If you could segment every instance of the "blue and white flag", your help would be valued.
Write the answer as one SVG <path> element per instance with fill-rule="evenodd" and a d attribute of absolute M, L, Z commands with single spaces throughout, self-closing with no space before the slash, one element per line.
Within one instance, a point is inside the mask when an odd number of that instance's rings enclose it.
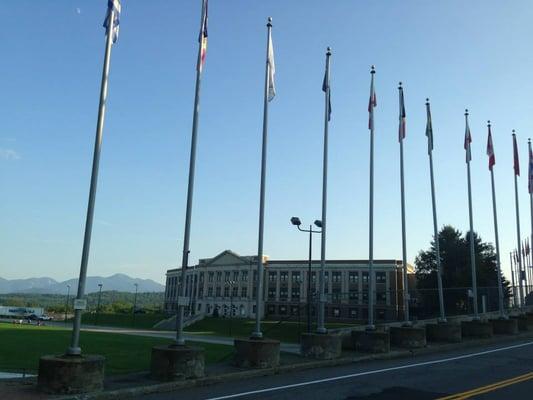
<path fill-rule="evenodd" d="M 105 20 L 103 24 L 106 29 L 106 34 L 112 33 L 112 41 L 114 44 L 118 40 L 119 30 L 119 25 L 120 21 L 119 20 L 121 9 L 121 5 L 120 0 L 108 0 L 108 8 Z M 112 12 L 113 14 L 113 21 L 110 27 L 110 21 Z"/>

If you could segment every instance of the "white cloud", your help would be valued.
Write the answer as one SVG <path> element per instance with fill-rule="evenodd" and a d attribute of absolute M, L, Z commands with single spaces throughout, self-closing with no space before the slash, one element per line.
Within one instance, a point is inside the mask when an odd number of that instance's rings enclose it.
<path fill-rule="evenodd" d="M 14 150 L 12 149 L 8 149 L 0 148 L 0 159 L 5 160 L 18 160 L 21 158 L 19 154 Z"/>

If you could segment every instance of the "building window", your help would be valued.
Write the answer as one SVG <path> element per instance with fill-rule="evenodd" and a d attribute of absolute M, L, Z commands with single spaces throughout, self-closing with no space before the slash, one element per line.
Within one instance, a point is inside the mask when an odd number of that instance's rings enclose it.
<path fill-rule="evenodd" d="M 254 286 L 252 288 L 252 297 L 255 299 L 257 295 L 257 288 L 258 287 Z"/>
<path fill-rule="evenodd" d="M 299 307 L 297 306 L 291 306 L 291 315 L 299 315 Z"/>
<path fill-rule="evenodd" d="M 224 281 L 227 282 L 229 282 L 230 281 L 231 273 L 230 271 L 225 271 L 224 277 Z"/>
<path fill-rule="evenodd" d="M 386 303 L 386 292 L 377 292 L 376 296 L 377 302 L 378 303 L 382 303 L 380 304 Z"/>
<path fill-rule="evenodd" d="M 333 317 L 338 318 L 340 318 L 340 308 L 336 307 L 334 309 L 333 307 L 332 313 Z"/>
<path fill-rule="evenodd" d="M 233 271 L 233 279 L 234 281 L 238 281 L 239 275 L 239 271 L 237 270 L 235 271 Z"/>
<path fill-rule="evenodd" d="M 363 304 L 368 304 L 368 292 L 364 292 L 362 296 L 363 302 Z"/>
<path fill-rule="evenodd" d="M 287 307 L 284 305 L 280 305 L 279 308 L 279 314 L 282 315 L 286 315 L 287 313 Z"/>
<path fill-rule="evenodd" d="M 213 297 L 213 287 L 208 287 L 208 297 Z"/>
<path fill-rule="evenodd" d="M 280 281 L 282 282 L 286 282 L 288 279 L 288 272 L 286 271 L 281 271 L 280 274 Z"/>
<path fill-rule="evenodd" d="M 349 300 L 356 301 L 360 300 L 359 299 L 359 295 L 358 291 L 352 290 L 350 290 L 349 293 Z"/>
<path fill-rule="evenodd" d="M 242 282 L 247 282 L 248 278 L 248 271 L 242 271 Z"/>
<path fill-rule="evenodd" d="M 332 272 L 332 282 L 335 283 L 341 283 L 341 279 L 342 273 L 339 271 L 336 271 Z"/>
<path fill-rule="evenodd" d="M 300 272 L 292 272 L 291 275 L 291 281 L 294 283 L 300 282 Z"/>
<path fill-rule="evenodd" d="M 269 300 L 274 300 L 276 296 L 276 288 L 269 287 L 271 288 L 268 289 L 268 296 Z"/>
<path fill-rule="evenodd" d="M 377 319 L 381 320 L 385 320 L 386 318 L 386 314 L 385 310 L 379 310 L 378 308 L 377 313 Z"/>
<path fill-rule="evenodd" d="M 257 282 L 257 272 L 255 269 L 253 272 L 253 281 L 256 282 Z"/>
<path fill-rule="evenodd" d="M 221 297 L 221 287 L 216 287 L 216 297 Z"/>
<path fill-rule="evenodd" d="M 288 289 L 286 288 L 280 288 L 280 296 L 279 294 L 280 300 L 287 300 L 288 296 Z"/>
<path fill-rule="evenodd" d="M 363 272 L 362 276 L 362 280 L 363 284 L 366 284 L 366 286 L 369 282 L 368 276 L 368 272 Z"/>
<path fill-rule="evenodd" d="M 324 279 L 325 283 L 329 282 L 329 271 L 326 271 L 324 275 Z"/>
<path fill-rule="evenodd" d="M 238 295 L 238 286 L 234 286 L 232 289 L 232 297 L 237 297 Z"/>
<path fill-rule="evenodd" d="M 202 303 L 198 303 L 197 308 L 198 311 L 201 311 L 202 307 Z"/>
<path fill-rule="evenodd" d="M 203 298 L 203 287 L 200 287 L 198 291 L 198 297 Z"/>
<path fill-rule="evenodd" d="M 317 274 L 316 272 L 312 272 L 311 275 L 311 279 L 312 283 L 316 283 L 317 279 Z"/>
<path fill-rule="evenodd" d="M 269 282 L 276 282 L 277 278 L 277 272 L 269 272 Z"/>
<path fill-rule="evenodd" d="M 222 278 L 222 272 L 220 271 L 219 270 L 216 274 L 216 282 L 221 282 Z"/>
<path fill-rule="evenodd" d="M 386 283 L 386 273 L 384 272 L 376 272 L 376 283 Z"/>
<path fill-rule="evenodd" d="M 229 288 L 227 285 L 224 289 L 224 297 L 229 297 L 229 291 L 230 293 Z"/>
<path fill-rule="evenodd" d="M 241 290 L 241 298 L 247 298 L 247 287 L 242 287 Z"/>
<path fill-rule="evenodd" d="M 267 308 L 267 314 L 271 315 L 274 314 L 275 314 L 275 306 L 273 305 L 268 305 Z"/>
<path fill-rule="evenodd" d="M 291 296 L 292 300 L 299 300 L 300 298 L 300 289 L 299 287 L 295 287 L 293 286 L 291 290 Z"/>
<path fill-rule="evenodd" d="M 209 272 L 208 275 L 208 282 L 212 283 L 214 279 L 214 272 Z"/>
<path fill-rule="evenodd" d="M 349 283 L 352 284 L 358 284 L 359 278 L 359 273 L 357 272 L 349 272 Z"/>
<path fill-rule="evenodd" d="M 255 315 L 256 311 L 256 305 L 253 305 L 252 311 Z"/>
<path fill-rule="evenodd" d="M 204 272 L 200 272 L 199 277 L 199 282 L 202 283 L 204 282 Z"/>
<path fill-rule="evenodd" d="M 349 310 L 350 316 L 350 318 L 357 319 L 358 317 L 358 309 L 356 308 L 352 308 Z"/>

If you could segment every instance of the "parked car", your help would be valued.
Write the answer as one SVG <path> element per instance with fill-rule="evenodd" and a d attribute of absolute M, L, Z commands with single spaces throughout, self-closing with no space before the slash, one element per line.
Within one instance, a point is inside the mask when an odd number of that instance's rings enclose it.
<path fill-rule="evenodd" d="M 44 321 L 51 321 L 53 318 L 52 317 L 45 314 L 44 314 L 38 318 L 39 320 Z"/>

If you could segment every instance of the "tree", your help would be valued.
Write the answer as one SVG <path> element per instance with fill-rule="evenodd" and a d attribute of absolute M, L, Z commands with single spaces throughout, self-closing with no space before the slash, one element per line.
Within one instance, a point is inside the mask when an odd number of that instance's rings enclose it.
<path fill-rule="evenodd" d="M 472 286 L 472 281 L 470 261 L 470 233 L 463 234 L 451 226 L 445 225 L 439 233 L 439 241 L 445 309 L 447 314 L 462 313 L 468 312 L 471 302 L 468 297 L 468 291 Z M 487 305 L 487 310 L 498 310 L 498 293 L 496 253 L 492 244 L 483 242 L 479 236 L 474 232 L 474 247 L 477 285 L 478 289 L 478 306 L 481 311 L 481 297 L 486 295 Z M 421 250 L 415 260 L 417 284 L 417 290 L 422 307 L 423 314 L 434 315 L 439 311 L 437 287 L 437 272 L 435 244 L 433 239 L 429 249 L 425 251 Z M 508 301 L 510 294 L 509 282 L 502 276 L 502 284 L 504 292 L 504 302 Z"/>

